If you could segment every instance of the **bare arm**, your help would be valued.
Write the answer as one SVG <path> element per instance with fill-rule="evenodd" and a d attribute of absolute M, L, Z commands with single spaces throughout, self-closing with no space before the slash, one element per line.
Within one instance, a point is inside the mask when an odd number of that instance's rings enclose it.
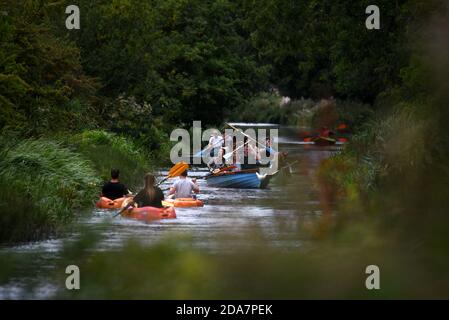
<path fill-rule="evenodd" d="M 196 179 L 194 179 L 196 178 L 192 179 L 193 186 L 193 190 L 195 193 L 199 193 L 200 191 L 198 184 L 196 183 Z"/>

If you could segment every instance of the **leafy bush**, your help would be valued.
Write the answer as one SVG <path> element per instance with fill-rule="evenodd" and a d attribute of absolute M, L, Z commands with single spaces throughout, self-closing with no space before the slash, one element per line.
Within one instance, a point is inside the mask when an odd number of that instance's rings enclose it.
<path fill-rule="evenodd" d="M 145 102 L 139 103 L 133 96 L 127 97 L 121 94 L 118 98 L 106 104 L 102 116 L 106 123 L 106 128 L 119 135 L 125 135 L 130 138 L 143 150 L 155 160 L 168 159 L 169 149 L 169 136 L 164 132 L 169 130 L 161 119 L 154 116 L 153 110 L 151 105 Z"/>

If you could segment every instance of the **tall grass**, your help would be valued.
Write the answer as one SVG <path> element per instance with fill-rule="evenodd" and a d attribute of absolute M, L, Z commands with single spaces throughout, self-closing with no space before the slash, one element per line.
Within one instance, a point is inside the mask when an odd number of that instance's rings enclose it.
<path fill-rule="evenodd" d="M 379 114 L 361 127 L 359 132 L 353 136 L 349 144 L 343 153 L 336 155 L 323 163 L 320 174 L 336 185 L 344 189 L 356 189 L 362 192 L 370 192 L 381 186 L 378 184 L 385 178 L 392 175 L 409 174 L 413 171 L 420 170 L 432 163 L 430 156 L 433 141 L 435 141 L 435 132 L 430 129 L 432 125 L 430 120 L 419 118 L 410 106 L 401 105 L 389 114 Z"/>
<path fill-rule="evenodd" d="M 89 130 L 73 136 L 69 137 L 67 143 L 74 146 L 75 150 L 91 161 L 100 178 L 104 181 L 110 180 L 110 172 L 111 168 L 116 168 L 120 169 L 121 175 L 121 180 L 129 187 L 139 187 L 142 183 L 144 173 L 148 171 L 152 168 L 150 164 L 151 160 L 151 155 L 135 144 L 130 140 L 112 133 L 100 130 Z"/>
<path fill-rule="evenodd" d="M 92 204 L 99 181 L 89 162 L 59 143 L 41 138 L 18 141 L 15 145 L 9 145 L 3 149 L 0 161 L 0 219 L 0 241 L 6 241 L 33 240 L 48 236 L 56 231 L 72 219 L 75 210 Z"/>
<path fill-rule="evenodd" d="M 41 138 L 24 140 L 13 135 L 4 135 L 0 142 L 0 212 L 0 242 L 9 242 L 33 240 L 48 237 L 63 229 L 75 216 L 80 209 L 90 207 L 99 194 L 102 182 L 109 180 L 111 168 L 120 168 L 121 178 L 124 183 L 133 188 L 141 185 L 144 173 L 150 169 L 150 157 L 126 138 L 100 130 L 91 130 L 75 135 L 67 135 L 49 139 Z"/>

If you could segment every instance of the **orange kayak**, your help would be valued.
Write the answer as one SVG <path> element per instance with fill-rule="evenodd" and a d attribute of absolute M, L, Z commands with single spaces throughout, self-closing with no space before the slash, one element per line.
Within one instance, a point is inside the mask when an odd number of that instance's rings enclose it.
<path fill-rule="evenodd" d="M 175 199 L 167 199 L 162 202 L 164 206 L 177 207 L 200 207 L 204 206 L 204 202 L 203 201 L 192 198 L 179 198 Z"/>
<path fill-rule="evenodd" d="M 174 207 L 163 208 L 149 207 L 144 207 L 140 208 L 134 208 L 130 211 L 126 210 L 122 213 L 123 217 L 135 219 L 145 221 L 149 221 L 163 219 L 172 219 L 176 218 L 176 213 Z"/>
<path fill-rule="evenodd" d="M 105 197 L 101 197 L 98 202 L 97 200 L 96 206 L 97 208 L 106 209 L 118 209 L 122 207 L 123 202 L 126 198 L 124 197 L 113 200 L 110 199 Z"/>

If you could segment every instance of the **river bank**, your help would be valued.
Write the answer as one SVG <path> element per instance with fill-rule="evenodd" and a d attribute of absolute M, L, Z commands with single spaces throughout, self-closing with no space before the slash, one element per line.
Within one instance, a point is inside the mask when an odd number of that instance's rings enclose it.
<path fill-rule="evenodd" d="M 134 144 L 130 139 L 100 130 L 92 130 L 74 134 L 64 134 L 56 136 L 25 139 L 14 136 L 2 137 L 0 152 L 2 156 L 0 162 L 0 208 L 2 213 L 0 224 L 0 242 L 10 242 L 33 241 L 58 235 L 76 219 L 77 212 L 91 207 L 98 197 L 102 183 L 108 180 L 111 168 L 118 167 L 123 171 L 122 177 L 131 189 L 140 185 L 143 174 L 153 168 L 158 158 Z"/>

